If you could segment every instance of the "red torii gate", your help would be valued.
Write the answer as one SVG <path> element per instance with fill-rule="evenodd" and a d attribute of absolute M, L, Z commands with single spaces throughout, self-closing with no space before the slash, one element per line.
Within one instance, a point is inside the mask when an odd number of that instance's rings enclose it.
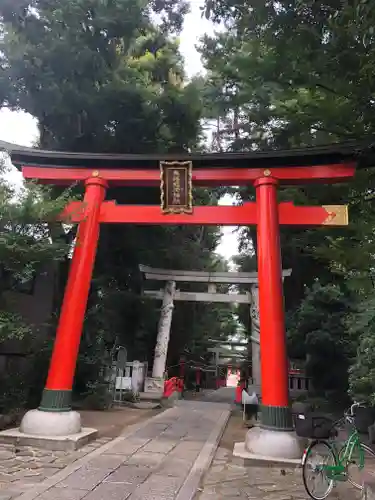
<path fill-rule="evenodd" d="M 259 286 L 262 398 L 262 428 L 286 432 L 293 428 L 289 406 L 287 353 L 286 349 L 279 232 L 279 225 L 347 225 L 347 206 L 298 207 L 290 203 L 277 203 L 277 193 L 279 186 L 313 183 L 328 184 L 351 181 L 360 162 L 357 146 L 337 144 L 324 147 L 272 152 L 235 154 L 116 155 L 54 152 L 39 150 L 12 150 L 11 155 L 13 164 L 22 169 L 23 177 L 47 184 L 70 185 L 78 181 L 85 184 L 84 201 L 71 203 L 62 216 L 80 224 L 59 321 L 48 377 L 39 410 L 45 412 L 69 412 L 71 408 L 71 393 L 79 346 L 101 223 L 232 225 L 257 225 L 257 235 Z M 256 190 L 256 202 L 231 207 L 221 206 L 192 206 L 191 186 L 242 186 L 253 184 Z M 162 206 L 118 205 L 113 201 L 105 201 L 106 191 L 110 186 L 159 186 L 162 180 Z M 35 429 L 34 420 L 25 416 L 21 431 L 43 434 L 43 429 Z"/>

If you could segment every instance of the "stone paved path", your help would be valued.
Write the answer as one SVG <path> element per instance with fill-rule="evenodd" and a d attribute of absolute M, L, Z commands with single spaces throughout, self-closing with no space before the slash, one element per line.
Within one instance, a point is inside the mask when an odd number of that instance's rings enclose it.
<path fill-rule="evenodd" d="M 292 470 L 269 467 L 244 467 L 235 463 L 232 459 L 230 450 L 219 447 L 209 470 L 203 480 L 200 488 L 194 500 L 225 500 L 229 499 L 246 500 L 305 500 L 309 498 L 303 488 L 301 469 Z M 328 498 L 334 500 L 361 500 L 361 494 L 348 483 L 340 483 Z"/>
<path fill-rule="evenodd" d="M 127 433 L 104 445 L 33 488 L 26 489 L 25 493 L 14 498 L 21 500 L 114 500 L 189 500 L 193 498 L 205 466 L 211 459 L 230 413 L 227 405 L 190 401 L 183 402 L 132 429 L 128 428 Z M 0 500 L 9 500 L 7 490 L 2 498 L 0 490 Z"/>
<path fill-rule="evenodd" d="M 31 488 L 35 485 L 52 476 L 74 462 L 111 441 L 111 438 L 102 437 L 76 451 L 53 451 L 43 450 L 25 446 L 21 447 L 17 447 L 12 445 L 0 444 L 0 500 L 9 500 L 18 496 Z"/>
<path fill-rule="evenodd" d="M 108 411 L 82 411 L 81 415 L 84 426 L 98 429 L 100 438 L 76 451 L 51 451 L 38 449 L 30 447 L 7 445 L 0 443 L 0 500 L 9 500 L 17 496 L 59 472 L 66 467 L 109 442 L 123 432 L 126 427 L 136 422 L 140 422 L 151 417 L 153 412 L 130 409 L 114 408 Z"/>
<path fill-rule="evenodd" d="M 232 459 L 233 442 L 246 431 L 238 425 L 233 426 L 234 418 L 226 429 L 221 444 L 215 453 L 216 445 L 226 424 L 230 406 L 226 404 L 196 401 L 181 401 L 174 407 L 145 422 L 127 428 L 123 435 L 111 441 L 103 438 L 75 452 L 75 460 L 72 464 L 72 453 L 50 452 L 26 448 L 0 447 L 0 500 L 193 500 L 224 500 L 228 499 L 251 500 L 307 500 L 302 484 L 301 470 L 282 470 L 278 468 L 243 467 Z M 360 496 L 349 484 L 341 484 L 330 498 L 334 500 L 359 500 Z M 202 479 L 202 475 L 213 457 L 212 465 Z"/>
<path fill-rule="evenodd" d="M 210 391 L 203 395 L 201 399 L 204 401 L 216 403 L 226 403 L 234 405 L 235 393 L 236 389 L 232 387 L 222 387 L 218 389 Z"/>
<path fill-rule="evenodd" d="M 242 416 L 232 417 L 224 434 L 222 441 L 215 454 L 210 468 L 202 479 L 200 487 L 194 500 L 227 500 L 231 499 L 246 500 L 305 500 L 309 498 L 304 489 L 302 481 L 302 473 L 300 467 L 294 470 L 277 467 L 245 467 L 238 461 L 232 457 L 233 444 L 237 441 L 243 441 L 246 430 L 242 424 Z M 349 483 L 340 483 L 334 490 L 328 498 L 334 500 L 361 500 L 362 496 L 360 492 L 352 487 Z M 229 401 L 234 399 L 234 388 L 222 388 L 204 397 L 208 401 Z"/>

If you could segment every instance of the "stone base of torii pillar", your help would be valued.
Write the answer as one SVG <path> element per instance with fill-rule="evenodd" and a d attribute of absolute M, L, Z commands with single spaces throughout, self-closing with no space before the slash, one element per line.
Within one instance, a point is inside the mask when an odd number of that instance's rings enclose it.
<path fill-rule="evenodd" d="M 298 438 L 292 428 L 289 430 L 278 431 L 258 426 L 255 426 L 247 432 L 244 443 L 235 443 L 233 454 L 235 458 L 243 460 L 244 464 L 261 463 L 268 464 L 273 463 L 287 467 L 289 466 L 294 467 L 299 465 L 301 461 L 301 457 L 306 444 L 305 440 Z M 252 385 L 249 386 L 248 391 L 250 394 L 254 392 L 261 397 L 261 366 L 259 305 L 259 288 L 257 283 L 251 285 L 251 296 L 250 305 L 251 327 L 252 357 Z M 283 277 L 288 273 L 283 272 Z"/>
<path fill-rule="evenodd" d="M 246 433 L 245 442 L 235 443 L 233 451 L 233 455 L 237 460 L 241 460 L 245 466 L 255 464 L 261 465 L 263 464 L 268 466 L 273 464 L 278 466 L 287 467 L 299 467 L 301 463 L 301 458 L 307 442 L 297 437 L 294 431 L 287 432 L 283 432 L 265 429 L 260 427 L 254 427 Z"/>
<path fill-rule="evenodd" d="M 20 446 L 29 446 L 56 451 L 70 451 L 78 449 L 93 440 L 97 438 L 99 432 L 95 429 L 82 427 L 80 414 L 73 410 L 61 412 L 49 412 L 36 409 L 27 412 L 23 418 L 19 428 L 13 428 L 4 430 L 0 432 L 0 443 L 12 444 Z"/>

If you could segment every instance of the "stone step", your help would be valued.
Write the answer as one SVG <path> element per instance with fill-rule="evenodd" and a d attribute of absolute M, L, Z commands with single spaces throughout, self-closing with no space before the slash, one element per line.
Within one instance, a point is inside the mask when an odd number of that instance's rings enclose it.
<path fill-rule="evenodd" d="M 149 401 L 160 402 L 162 399 L 162 393 L 154 392 L 140 392 L 139 395 L 140 400 L 143 401 Z"/>
<path fill-rule="evenodd" d="M 142 401 L 133 403 L 133 406 L 131 407 L 138 409 L 150 410 L 154 409 L 161 408 L 161 406 L 160 402 L 156 401 L 147 401 L 146 400 Z"/>

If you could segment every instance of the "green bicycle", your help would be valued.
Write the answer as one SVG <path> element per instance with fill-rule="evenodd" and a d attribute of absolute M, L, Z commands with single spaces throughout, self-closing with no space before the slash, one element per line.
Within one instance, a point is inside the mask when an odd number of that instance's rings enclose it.
<path fill-rule="evenodd" d="M 356 407 L 363 406 L 359 403 L 354 403 L 341 419 L 335 422 L 326 416 L 312 414 L 308 416 L 299 415 L 298 418 L 305 420 L 299 426 L 296 421 L 296 431 L 299 436 L 314 438 L 303 454 L 302 463 L 303 482 L 307 493 L 313 500 L 323 500 L 328 497 L 337 482 L 348 481 L 356 488 L 362 490 L 364 482 L 363 476 L 365 463 L 371 462 L 371 467 L 375 468 L 375 453 L 371 448 L 361 442 L 359 434 L 355 426 L 355 416 L 354 411 Z M 349 424 L 352 428 L 349 436 L 340 448 L 335 440 L 338 434 L 338 430 L 343 423 Z M 355 475 L 357 471 L 361 477 L 358 481 Z"/>

